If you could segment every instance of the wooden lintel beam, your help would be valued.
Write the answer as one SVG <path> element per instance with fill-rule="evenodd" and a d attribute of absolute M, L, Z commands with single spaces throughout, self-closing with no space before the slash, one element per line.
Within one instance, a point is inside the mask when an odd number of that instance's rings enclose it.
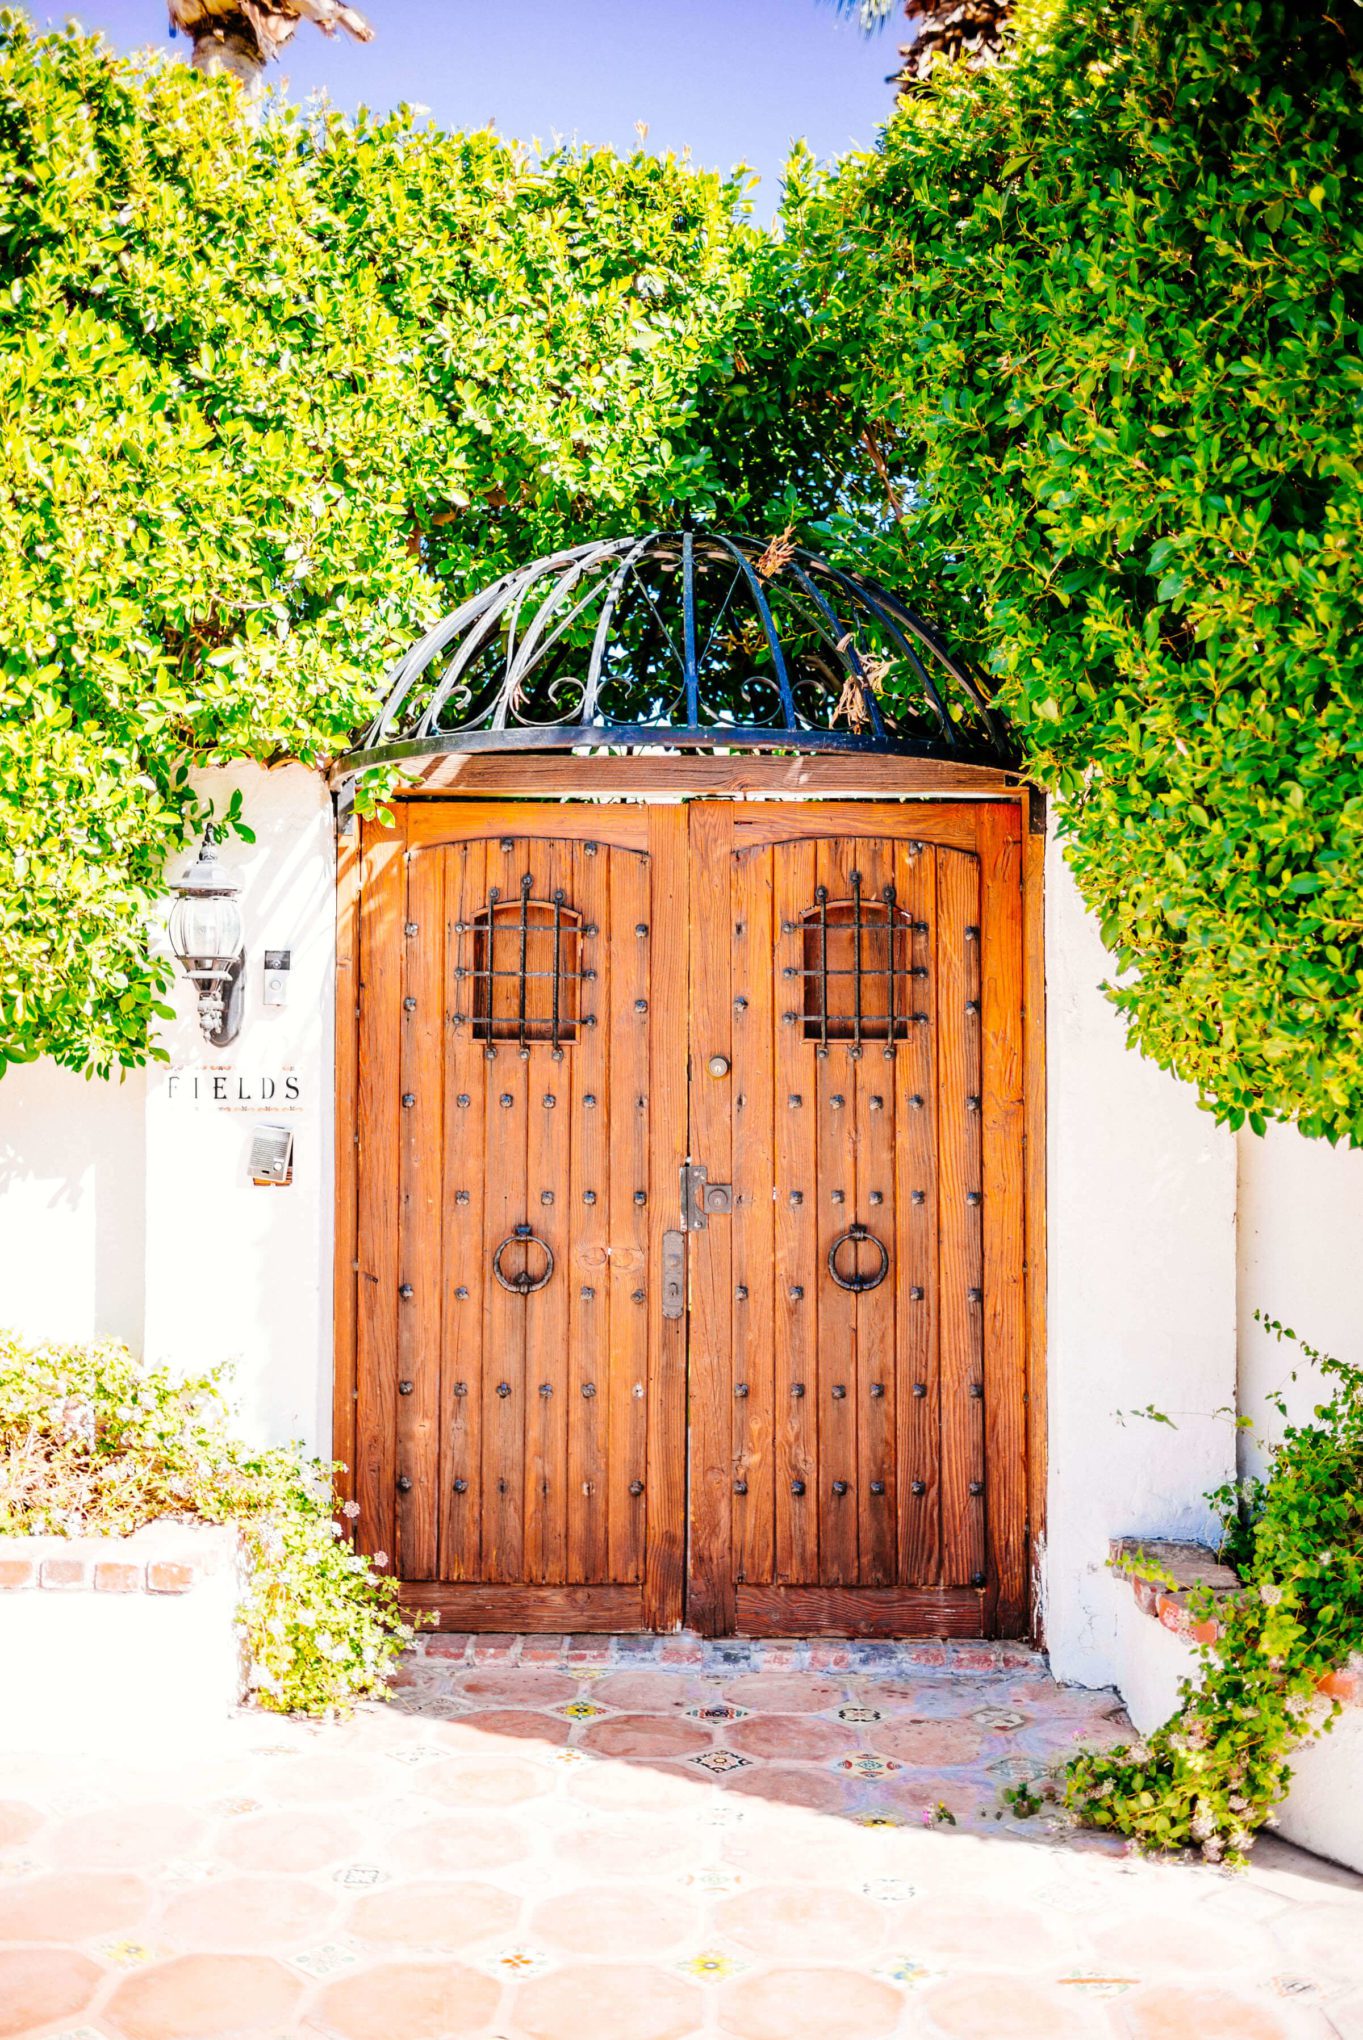
<path fill-rule="evenodd" d="M 1016 797 L 1023 783 L 1020 775 L 991 767 L 891 756 L 819 754 L 775 758 L 749 755 L 579 755 L 568 753 L 447 754 L 432 761 L 421 778 L 400 788 L 402 796 L 499 796 L 507 798 L 621 796 L 635 797 L 792 795 L 857 797 L 982 798 Z"/>

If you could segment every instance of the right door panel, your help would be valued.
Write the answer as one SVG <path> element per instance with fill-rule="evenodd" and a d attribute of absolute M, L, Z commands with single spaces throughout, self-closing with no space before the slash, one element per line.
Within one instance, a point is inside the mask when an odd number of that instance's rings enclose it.
<path fill-rule="evenodd" d="M 701 1574 L 691 1598 L 715 1626 L 757 1632 L 985 1634 L 1018 1629 L 1024 1612 L 1025 1413 L 1023 1407 L 1020 846 L 1016 807 L 735 809 L 723 836 L 729 879 L 698 905 L 706 996 L 694 1000 L 692 1157 L 728 1166 L 734 1209 L 692 1237 L 697 1281 L 710 1297 L 728 1289 L 727 1325 L 692 1326 L 692 1543 Z M 716 982 L 724 953 L 730 982 Z"/>

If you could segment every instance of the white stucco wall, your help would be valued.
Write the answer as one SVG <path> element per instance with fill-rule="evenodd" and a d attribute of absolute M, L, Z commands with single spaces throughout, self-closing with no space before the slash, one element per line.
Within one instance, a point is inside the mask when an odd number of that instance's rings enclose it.
<path fill-rule="evenodd" d="M 121 1082 L 94 1081 L 45 1061 L 8 1068 L 0 1082 L 0 1325 L 28 1336 L 84 1342 L 109 1335 L 141 1348 L 145 1318 L 145 1178 L 144 1155 L 145 1078 L 142 1071 L 129 1072 Z"/>
<path fill-rule="evenodd" d="M 211 1049 L 199 1032 L 192 988 L 181 979 L 174 996 L 180 1017 L 162 1035 L 172 1061 L 148 1071 L 146 1122 L 147 1237 L 145 1349 L 150 1360 L 188 1366 L 232 1362 L 246 1434 L 274 1442 L 300 1436 L 317 1450 L 329 1449 L 332 1315 L 334 950 L 334 834 L 330 799 L 321 776 L 293 765 L 268 771 L 249 766 L 198 775 L 197 785 L 221 810 L 238 786 L 255 844 L 225 841 L 219 854 L 240 881 L 247 954 L 245 1011 L 240 1036 L 224 1050 Z M 246 1167 L 254 1127 L 264 1123 L 291 1126 L 295 1136 L 292 1184 L 278 1188 L 253 1185 Z M 263 1005 L 265 949 L 292 951 L 288 1004 L 280 1009 Z"/>
<path fill-rule="evenodd" d="M 1238 1332 L 1241 1412 L 1253 1418 L 1259 1434 L 1242 1433 L 1241 1455 L 1245 1470 L 1264 1470 L 1263 1442 L 1279 1435 L 1281 1421 L 1264 1401 L 1269 1392 L 1281 1391 L 1291 1419 L 1304 1420 L 1320 1396 L 1321 1378 L 1295 1345 L 1272 1338 L 1253 1319 L 1256 1308 L 1286 1324 L 1317 1348 L 1363 1365 L 1363 1152 L 1305 1138 L 1289 1125 L 1271 1125 L 1263 1137 L 1244 1130 L 1238 1138 L 1239 1226 Z"/>
<path fill-rule="evenodd" d="M 1127 1534 L 1201 1538 L 1211 1527 L 1201 1496 L 1235 1470 L 1235 1431 L 1223 1411 L 1234 1406 L 1236 1357 L 1235 1144 L 1196 1103 L 1192 1091 L 1126 1048 L 1123 1022 L 1098 989 L 1112 967 L 1054 841 L 1047 851 L 1048 1327 L 1048 1534 L 1043 1566 L 1046 1637 L 1059 1677 L 1102 1686 L 1117 1678 L 1116 1601 L 1104 1570 L 1110 1536 Z M 1172 1427 L 1130 1414 L 1150 1404 L 1173 1419 Z"/>
<path fill-rule="evenodd" d="M 245 1013 L 239 1039 L 222 1051 L 208 1047 L 198 1029 L 193 988 L 180 976 L 170 997 L 179 1016 L 162 1031 L 171 1061 L 132 1074 L 121 1084 L 85 1080 L 46 1063 L 10 1071 L 0 1082 L 0 1322 L 32 1336 L 119 1336 L 154 1360 L 189 1370 L 230 1361 L 247 1434 L 266 1443 L 299 1438 L 325 1453 L 330 1442 L 333 1131 L 334 842 L 330 800 L 321 777 L 300 767 L 242 767 L 199 775 L 198 784 L 221 811 L 238 786 L 255 843 L 224 842 L 221 857 L 241 883 L 247 957 Z M 293 1183 L 284 1189 L 253 1186 L 246 1167 L 253 1127 L 262 1122 L 289 1124 L 295 1135 Z M 264 949 L 291 949 L 289 1002 L 282 1010 L 263 1005 Z"/>

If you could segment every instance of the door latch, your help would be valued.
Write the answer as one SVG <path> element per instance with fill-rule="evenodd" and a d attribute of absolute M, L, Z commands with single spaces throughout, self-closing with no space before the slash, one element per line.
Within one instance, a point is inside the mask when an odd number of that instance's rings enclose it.
<path fill-rule="evenodd" d="M 731 1183 L 709 1183 L 707 1168 L 702 1164 L 688 1163 L 682 1165 L 680 1173 L 680 1196 L 683 1230 L 706 1229 L 710 1215 L 730 1215 L 733 1209 L 733 1192 Z"/>
<path fill-rule="evenodd" d="M 662 1236 L 662 1314 L 665 1319 L 679 1319 L 685 1314 L 685 1259 L 686 1251 L 684 1234 L 678 1230 L 666 1230 Z"/>

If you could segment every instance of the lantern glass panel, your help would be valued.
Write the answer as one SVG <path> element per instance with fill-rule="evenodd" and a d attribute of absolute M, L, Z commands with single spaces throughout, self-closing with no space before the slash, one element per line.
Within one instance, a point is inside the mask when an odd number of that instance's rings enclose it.
<path fill-rule="evenodd" d="M 234 898 L 221 895 L 180 896 L 172 909 L 169 925 L 170 941 L 177 957 L 186 962 L 202 959 L 233 959 L 242 949 L 243 925 L 238 903 Z"/>

